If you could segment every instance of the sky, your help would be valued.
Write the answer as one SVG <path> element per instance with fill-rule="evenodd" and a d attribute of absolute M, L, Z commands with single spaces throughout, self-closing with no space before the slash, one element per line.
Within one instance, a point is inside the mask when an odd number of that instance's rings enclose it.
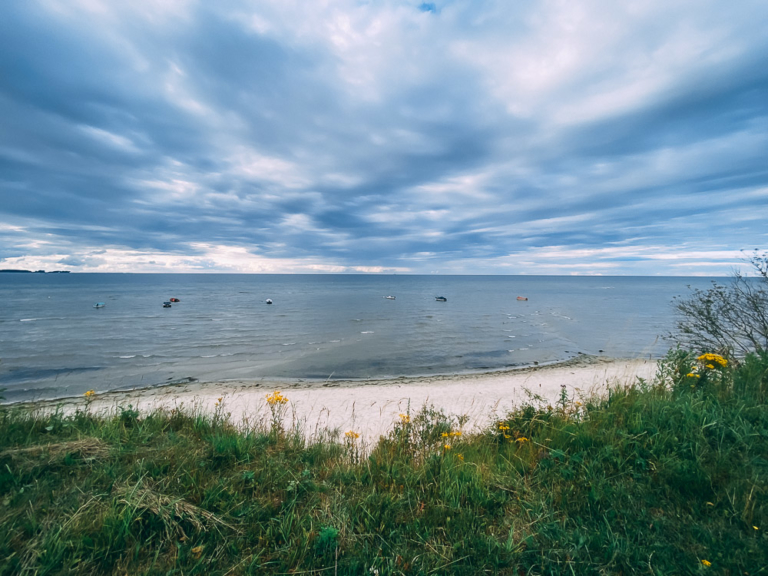
<path fill-rule="evenodd" d="M 727 275 L 743 264 L 743 251 L 768 248 L 768 4 L 764 0 L 518 1 L 388 1 L 8 0 L 0 20 L 0 267 L 93 272 L 386 273 L 442 274 Z"/>

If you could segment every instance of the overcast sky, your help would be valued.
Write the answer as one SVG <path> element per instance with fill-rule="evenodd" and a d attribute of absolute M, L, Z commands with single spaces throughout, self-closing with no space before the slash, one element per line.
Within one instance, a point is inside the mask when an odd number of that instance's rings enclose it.
<path fill-rule="evenodd" d="M 374 1 L 11 0 L 4 2 L 0 22 L 0 268 L 65 269 L 75 271 L 205 272 L 329 272 L 554 274 L 727 275 L 749 249 L 768 247 L 768 6 L 764 0 L 516 1 Z"/>

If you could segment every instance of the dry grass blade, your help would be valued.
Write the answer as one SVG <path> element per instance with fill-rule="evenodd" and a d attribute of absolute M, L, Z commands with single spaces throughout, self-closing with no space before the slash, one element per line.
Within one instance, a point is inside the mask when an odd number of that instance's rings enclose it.
<path fill-rule="evenodd" d="M 48 463 L 54 463 L 69 454 L 77 454 L 82 460 L 93 460 L 103 458 L 107 456 L 109 452 L 109 446 L 97 438 L 88 437 L 79 440 L 18 448 L 10 449 L 0 452 L 0 458 L 24 459 L 39 458 L 41 455 L 48 454 Z M 35 464 L 40 462 L 32 462 Z"/>
<path fill-rule="evenodd" d="M 103 508 L 104 504 L 100 501 L 100 496 L 91 496 L 85 503 L 81 505 L 75 513 L 71 515 L 67 521 L 61 526 L 62 531 L 72 525 L 77 523 L 84 517 L 88 515 L 92 515 L 94 508 Z"/>
<path fill-rule="evenodd" d="M 190 523 L 196 531 L 207 531 L 210 526 L 222 526 L 239 533 L 237 528 L 226 522 L 214 514 L 196 506 L 180 498 L 170 496 L 156 491 L 150 488 L 141 486 L 139 485 L 118 487 L 115 493 L 122 498 L 120 502 L 135 509 L 145 510 L 163 519 L 168 529 L 173 528 L 183 533 L 177 520 L 184 520 Z"/>

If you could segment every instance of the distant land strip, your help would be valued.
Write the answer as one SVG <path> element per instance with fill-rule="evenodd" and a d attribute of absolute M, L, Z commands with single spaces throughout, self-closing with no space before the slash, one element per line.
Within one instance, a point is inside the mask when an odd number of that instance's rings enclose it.
<path fill-rule="evenodd" d="M 0 269 L 0 273 L 38 273 L 61 274 L 67 274 L 71 271 L 62 271 L 58 270 L 47 272 L 44 270 L 39 270 L 35 271 L 19 269 Z"/>

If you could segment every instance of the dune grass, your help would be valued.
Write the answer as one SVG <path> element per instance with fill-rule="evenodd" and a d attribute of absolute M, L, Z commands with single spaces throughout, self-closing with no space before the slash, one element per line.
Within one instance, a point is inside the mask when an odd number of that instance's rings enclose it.
<path fill-rule="evenodd" d="M 221 410 L 209 415 L 176 410 L 141 413 L 127 406 L 110 415 L 92 415 L 87 404 L 73 415 L 28 412 L 7 407 L 0 412 L 0 573 L 5 574 L 536 574 L 766 574 L 768 566 L 768 355 L 755 356 L 722 365 L 675 350 L 662 362 L 656 380 L 618 385 L 604 398 L 562 399 L 552 407 L 534 399 L 480 433 L 465 434 L 462 418 L 428 408 L 401 416 L 388 436 L 365 448 L 352 430 L 336 439 L 307 442 L 300 430 L 284 429 L 282 417 L 289 398 L 272 402 L 272 419 L 249 428 L 233 425 Z"/>

